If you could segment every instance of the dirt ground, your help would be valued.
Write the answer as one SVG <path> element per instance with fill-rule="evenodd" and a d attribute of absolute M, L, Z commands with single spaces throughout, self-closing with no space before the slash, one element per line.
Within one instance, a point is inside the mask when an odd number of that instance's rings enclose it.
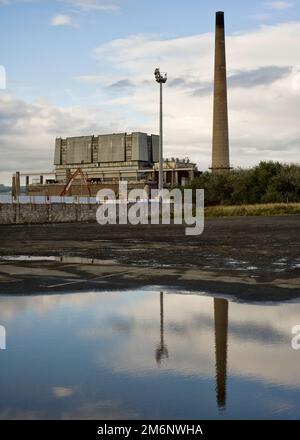
<path fill-rule="evenodd" d="M 0 292 L 16 294 L 29 293 L 34 294 L 93 290 L 130 289 L 145 286 L 160 286 L 167 289 L 194 290 L 233 296 L 239 299 L 257 301 L 294 299 L 300 297 L 300 216 L 286 216 L 284 217 L 251 217 L 206 219 L 204 233 L 199 236 L 186 236 L 183 226 L 158 225 L 132 226 L 85 224 L 69 224 L 18 226 L 0 226 Z M 18 255 L 45 256 L 56 256 L 58 261 L 9 261 L 6 257 Z"/>

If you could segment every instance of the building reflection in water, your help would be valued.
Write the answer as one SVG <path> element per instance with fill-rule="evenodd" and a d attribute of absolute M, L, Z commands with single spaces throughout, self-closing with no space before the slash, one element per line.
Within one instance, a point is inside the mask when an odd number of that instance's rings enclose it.
<path fill-rule="evenodd" d="M 227 346 L 228 324 L 228 301 L 224 299 L 218 298 L 214 298 L 214 312 L 215 334 L 215 345 L 216 367 L 216 390 L 217 402 L 220 409 L 225 409 L 226 405 L 226 392 L 227 370 Z"/>
<path fill-rule="evenodd" d="M 163 300 L 164 300 L 163 296 L 163 292 L 160 292 L 160 343 L 157 348 L 156 351 L 156 361 L 159 367 L 161 363 L 161 362 L 164 358 L 167 359 L 168 357 L 168 351 L 167 346 L 164 341 L 164 305 Z"/>

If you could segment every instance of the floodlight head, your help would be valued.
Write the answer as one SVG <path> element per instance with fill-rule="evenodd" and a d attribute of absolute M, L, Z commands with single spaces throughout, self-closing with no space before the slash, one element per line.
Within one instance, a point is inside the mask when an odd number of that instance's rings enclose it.
<path fill-rule="evenodd" d="M 165 73 L 163 74 L 161 73 L 159 68 L 156 68 L 154 73 L 156 81 L 159 83 L 166 83 L 167 81 L 167 74 Z"/>

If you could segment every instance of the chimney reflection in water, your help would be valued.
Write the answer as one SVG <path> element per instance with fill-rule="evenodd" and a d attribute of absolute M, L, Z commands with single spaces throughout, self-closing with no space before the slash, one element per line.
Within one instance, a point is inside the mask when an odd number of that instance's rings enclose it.
<path fill-rule="evenodd" d="M 215 333 L 215 345 L 216 367 L 216 388 L 217 402 L 220 409 L 225 409 L 226 405 L 226 391 L 227 369 L 227 346 L 228 324 L 228 301 L 224 299 L 216 298 L 214 300 L 214 311 Z"/>
<path fill-rule="evenodd" d="M 215 336 L 215 346 L 216 368 L 216 393 L 217 403 L 220 409 L 225 409 L 226 405 L 226 392 L 227 370 L 227 352 L 228 330 L 228 301 L 220 298 L 214 298 L 214 314 Z M 160 294 L 160 343 L 157 348 L 155 354 L 157 365 L 160 366 L 163 359 L 168 359 L 168 348 L 164 341 L 164 302 L 163 291 Z"/>

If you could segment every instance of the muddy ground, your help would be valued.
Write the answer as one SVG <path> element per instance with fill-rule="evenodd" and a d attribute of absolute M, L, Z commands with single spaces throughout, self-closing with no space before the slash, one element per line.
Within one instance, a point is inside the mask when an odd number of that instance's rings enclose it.
<path fill-rule="evenodd" d="M 264 301 L 300 298 L 300 216 L 287 216 L 283 217 L 252 217 L 209 219 L 205 220 L 205 232 L 199 236 L 186 236 L 183 226 L 153 226 L 149 225 L 141 226 L 100 226 L 96 224 L 58 224 L 21 226 L 0 226 L 0 293 L 30 294 L 65 292 L 88 290 L 130 289 L 145 286 L 161 286 L 168 289 L 193 290 L 234 296 L 242 300 Z M 57 261 L 7 261 L 5 257 L 17 255 L 46 256 L 58 256 Z M 78 257 L 87 258 L 81 262 Z"/>

